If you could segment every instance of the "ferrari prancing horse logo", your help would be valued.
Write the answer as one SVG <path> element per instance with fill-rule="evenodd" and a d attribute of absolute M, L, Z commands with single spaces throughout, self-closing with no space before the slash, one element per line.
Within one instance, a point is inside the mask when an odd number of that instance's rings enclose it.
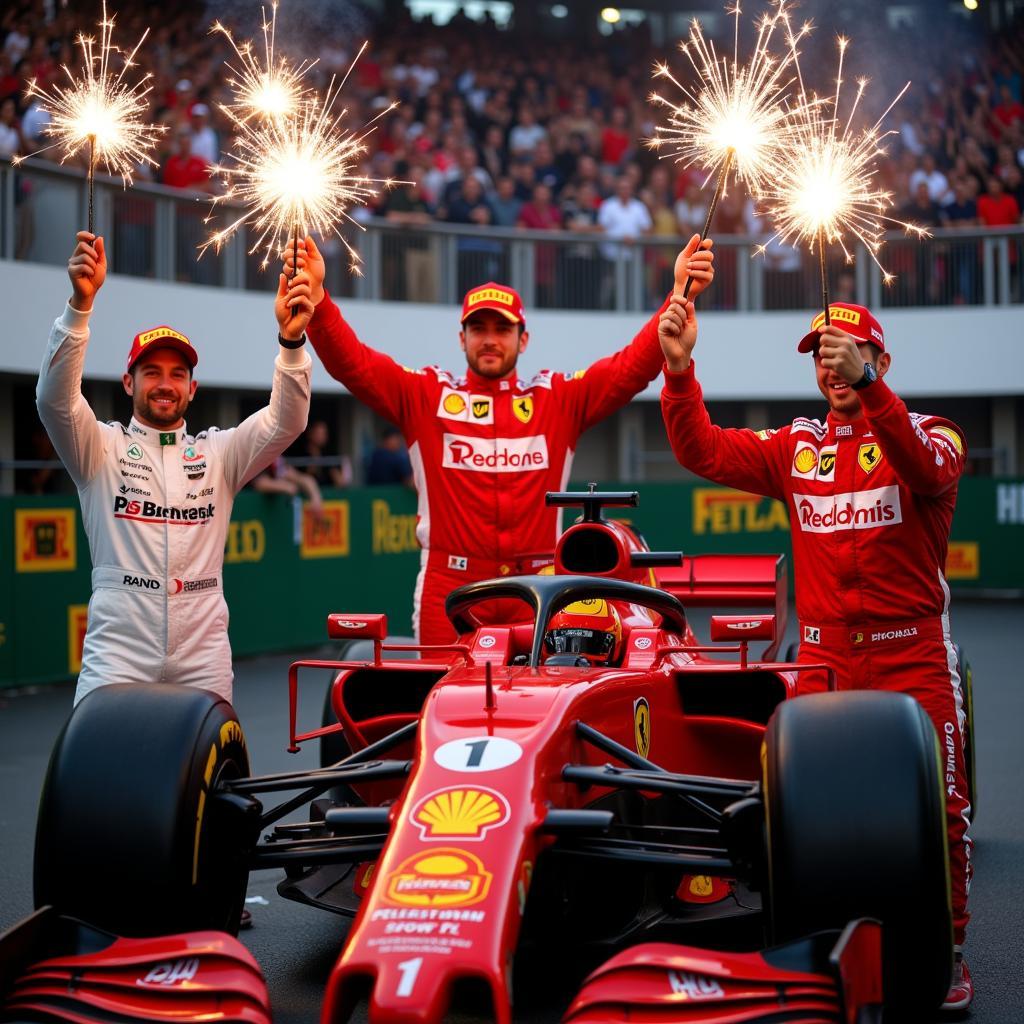
<path fill-rule="evenodd" d="M 525 424 L 529 423 L 532 417 L 534 409 L 532 396 L 521 396 L 513 399 L 513 411 L 516 418 L 521 422 Z"/>
<path fill-rule="evenodd" d="M 651 715 L 648 701 L 644 698 L 638 698 L 634 703 L 634 736 L 636 749 L 640 756 L 646 758 L 649 754 L 651 739 Z"/>
<path fill-rule="evenodd" d="M 882 454 L 877 443 L 865 443 L 860 446 L 858 453 L 858 463 L 864 472 L 870 474 L 882 460 Z"/>

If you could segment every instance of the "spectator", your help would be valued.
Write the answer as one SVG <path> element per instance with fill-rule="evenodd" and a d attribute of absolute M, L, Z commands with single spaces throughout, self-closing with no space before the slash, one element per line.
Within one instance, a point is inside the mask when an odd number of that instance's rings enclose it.
<path fill-rule="evenodd" d="M 683 198 L 678 200 L 675 207 L 675 214 L 680 234 L 684 237 L 701 232 L 707 215 L 708 205 L 704 198 L 699 184 L 691 181 L 686 187 Z"/>
<path fill-rule="evenodd" d="M 191 135 L 191 150 L 194 155 L 208 165 L 218 164 L 220 154 L 218 141 L 216 132 L 209 125 L 209 107 L 204 103 L 194 103 L 190 113 Z"/>
<path fill-rule="evenodd" d="M 941 209 L 939 205 L 932 197 L 928 183 L 924 180 L 919 180 L 916 186 L 912 202 L 905 206 L 901 212 L 901 216 L 906 220 L 918 226 L 930 228 L 942 226 Z"/>
<path fill-rule="evenodd" d="M 949 273 L 954 304 L 975 304 L 978 300 L 977 286 L 978 246 L 976 240 L 961 242 L 955 240 L 949 243 Z M 967 229 L 978 225 L 976 201 L 970 196 L 970 188 L 966 178 L 954 182 L 954 200 L 940 211 L 944 227 Z"/>
<path fill-rule="evenodd" d="M 462 188 L 462 183 L 471 177 L 475 178 L 479 183 L 483 192 L 487 194 L 493 190 L 493 182 L 488 172 L 479 166 L 477 153 L 474 147 L 467 145 L 460 148 L 458 155 L 456 175 L 446 186 L 442 203 L 446 208 L 450 207 L 457 197 Z"/>
<path fill-rule="evenodd" d="M 632 134 L 629 129 L 626 110 L 621 107 L 615 107 L 612 111 L 610 123 L 601 132 L 601 162 L 610 168 L 617 168 L 626 160 L 632 150 Z"/>
<path fill-rule="evenodd" d="M 926 152 L 921 158 L 918 168 L 909 177 L 909 188 L 912 195 L 916 194 L 919 185 L 923 183 L 926 187 L 929 196 L 932 201 L 940 205 L 944 205 L 950 201 L 952 197 L 946 176 L 937 169 L 935 158 L 931 153 Z"/>
<path fill-rule="evenodd" d="M 560 192 L 564 181 L 562 172 L 557 162 L 551 145 L 548 139 L 542 139 L 536 145 L 533 156 L 533 163 L 535 180 L 547 186 L 553 194 Z"/>
<path fill-rule="evenodd" d="M 1020 209 L 1015 199 L 1004 191 L 1003 183 L 993 174 L 988 180 L 987 191 L 977 199 L 977 212 L 980 223 L 987 227 L 996 227 L 1014 225 L 1020 220 Z"/>
<path fill-rule="evenodd" d="M 188 126 L 180 126 L 175 133 L 175 151 L 166 161 L 162 170 L 162 182 L 168 187 L 198 191 L 210 191 L 210 173 L 204 161 L 192 153 L 192 132 Z"/>
<path fill-rule="evenodd" d="M 511 175 L 515 183 L 515 195 L 521 202 L 525 202 L 532 198 L 533 190 L 536 180 L 536 175 L 532 162 L 528 158 L 514 160 L 511 166 Z"/>
<path fill-rule="evenodd" d="M 562 281 L 562 293 L 558 302 L 559 306 L 570 308 L 595 308 L 599 302 L 598 282 L 592 270 L 597 249 L 593 244 L 582 242 L 562 247 L 562 271 L 558 278 Z M 601 229 L 598 223 L 599 196 L 594 183 L 585 180 L 574 190 L 574 194 L 562 202 L 563 228 L 575 233 L 600 233 Z"/>
<path fill-rule="evenodd" d="M 508 175 L 498 178 L 496 192 L 491 202 L 494 213 L 494 222 L 497 227 L 514 227 L 517 223 L 520 211 L 523 205 L 522 201 L 516 197 L 516 182 Z"/>
<path fill-rule="evenodd" d="M 977 204 L 970 195 L 970 189 L 967 180 L 959 180 L 954 183 L 953 190 L 953 201 L 939 211 L 943 226 L 953 228 L 969 228 L 977 225 Z"/>
<path fill-rule="evenodd" d="M 366 484 L 372 486 L 401 484 L 411 488 L 415 486 L 410 460 L 401 433 L 396 427 L 389 425 L 382 430 L 378 443 L 367 459 L 365 474 Z"/>
<path fill-rule="evenodd" d="M 531 154 L 539 141 L 547 137 L 547 130 L 538 122 L 532 107 L 524 103 L 520 108 L 517 122 L 509 134 L 509 151 L 513 157 Z"/>
<path fill-rule="evenodd" d="M 294 497 L 304 494 L 309 503 L 310 509 L 315 513 L 320 513 L 323 503 L 320 489 L 314 477 L 287 464 L 284 458 L 279 456 L 270 467 L 255 477 L 249 485 L 254 491 L 264 494 L 281 494 Z"/>
<path fill-rule="evenodd" d="M 21 79 L 14 73 L 13 63 L 9 54 L 5 51 L 0 53 L 0 103 L 9 97 L 17 99 L 21 90 Z"/>
<path fill-rule="evenodd" d="M 409 183 L 396 188 L 387 195 L 381 210 L 386 220 L 411 228 L 395 237 L 395 243 L 400 247 L 404 266 L 406 300 L 416 302 L 432 302 L 437 300 L 437 286 L 436 263 L 433 257 L 430 238 L 415 229 L 432 221 L 431 212 L 422 188 L 422 171 L 415 169 L 408 172 Z"/>
<path fill-rule="evenodd" d="M 0 102 L 0 156 L 11 157 L 23 154 L 25 150 L 20 127 L 16 114 L 16 104 L 13 98 L 9 97 Z"/>
<path fill-rule="evenodd" d="M 601 204 L 598 215 L 598 223 L 605 233 L 611 238 L 628 242 L 634 242 L 641 236 L 649 232 L 652 226 L 651 216 L 645 205 L 633 195 L 633 186 L 629 177 L 623 173 L 617 181 L 615 194 Z M 618 245 L 607 243 L 602 246 L 602 254 L 606 260 L 617 260 L 623 248 Z"/>
<path fill-rule="evenodd" d="M 480 165 L 489 175 L 492 180 L 496 181 L 507 172 L 508 160 L 508 153 L 505 146 L 504 131 L 499 124 L 491 123 L 486 130 L 480 152 Z"/>
<path fill-rule="evenodd" d="M 496 280 L 504 276 L 501 270 L 502 243 L 477 234 L 459 236 L 457 240 L 457 262 L 458 290 L 464 292 L 481 280 Z M 494 212 L 483 193 L 483 189 L 478 179 L 471 176 L 464 180 L 459 194 L 452 203 L 448 211 L 447 220 L 452 223 L 486 227 L 494 223 Z"/>
<path fill-rule="evenodd" d="M 562 223 L 561 211 L 552 203 L 552 190 L 547 184 L 539 183 L 535 185 L 532 200 L 522 206 L 518 220 L 518 226 L 532 230 L 555 231 L 561 230 Z M 538 306 L 547 307 L 554 305 L 554 295 L 557 259 L 557 249 L 552 244 L 538 243 L 535 248 L 535 266 L 536 302 Z"/>
<path fill-rule="evenodd" d="M 1024 211 L 1024 186 L 1022 186 L 1022 173 L 1019 167 L 1014 165 L 1005 169 L 1003 180 L 1004 189 L 1007 195 L 1013 198 L 1017 205 L 1019 210 Z"/>
<path fill-rule="evenodd" d="M 1014 97 L 1008 83 L 999 87 L 1000 102 L 993 108 L 992 115 L 1005 131 L 1016 123 L 1024 123 L 1024 105 Z"/>
<path fill-rule="evenodd" d="M 350 486 L 353 478 L 351 460 L 346 456 L 340 456 L 337 464 L 330 464 L 320 461 L 329 458 L 327 451 L 329 436 L 327 424 L 322 420 L 315 420 L 309 424 L 302 440 L 303 456 L 311 461 L 303 468 L 305 472 L 315 480 L 319 488 L 330 486 L 341 488 Z"/>

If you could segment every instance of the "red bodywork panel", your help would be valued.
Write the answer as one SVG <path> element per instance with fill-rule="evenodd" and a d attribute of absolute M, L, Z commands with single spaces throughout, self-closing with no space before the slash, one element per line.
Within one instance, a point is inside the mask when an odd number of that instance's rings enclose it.
<path fill-rule="evenodd" d="M 123 939 L 59 916 L 50 908 L 43 908 L 0 937 L 0 1017 L 15 1019 L 55 1019 L 78 1021 L 136 1020 L 142 1022 L 271 1024 L 269 997 L 259 967 L 248 950 L 232 937 L 222 932 L 199 932 L 145 939 Z M 80 947 L 95 951 L 78 954 Z"/>
<path fill-rule="evenodd" d="M 878 922 L 863 920 L 851 923 L 840 936 L 821 936 L 760 953 L 726 953 L 660 943 L 637 945 L 612 958 L 590 975 L 563 1018 L 566 1024 L 640 1024 L 754 1024 L 761 1021 L 799 1020 L 819 1024 L 853 1024 L 878 1020 L 882 1002 L 881 973 L 881 929 Z M 827 952 L 821 940 L 836 942 Z"/>

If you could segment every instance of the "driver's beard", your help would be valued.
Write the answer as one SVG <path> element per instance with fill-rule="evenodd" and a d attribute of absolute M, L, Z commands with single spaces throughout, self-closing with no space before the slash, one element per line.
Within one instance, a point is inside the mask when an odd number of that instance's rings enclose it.
<path fill-rule="evenodd" d="M 478 376 L 488 379 L 498 380 L 505 377 L 514 370 L 517 364 L 518 356 L 518 352 L 517 351 L 501 364 L 500 369 L 494 370 L 486 370 L 482 369 L 478 360 L 468 361 L 471 368 Z"/>
<path fill-rule="evenodd" d="M 134 411 L 136 418 L 156 426 L 172 426 L 178 424 L 183 418 L 188 404 L 187 400 L 183 400 L 171 409 L 164 409 L 154 404 L 148 399 L 136 399 Z"/>

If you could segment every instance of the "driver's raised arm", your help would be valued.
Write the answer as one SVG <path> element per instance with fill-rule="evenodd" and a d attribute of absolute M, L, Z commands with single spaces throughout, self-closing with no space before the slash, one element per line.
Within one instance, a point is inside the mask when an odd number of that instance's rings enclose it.
<path fill-rule="evenodd" d="M 67 265 L 73 291 L 63 313 L 52 325 L 37 384 L 36 401 L 38 414 L 57 453 L 77 486 L 83 487 L 96 475 L 103 463 L 105 442 L 104 431 L 110 428 L 100 424 L 82 393 L 81 385 L 93 302 L 105 279 L 106 261 L 103 238 L 79 231 L 76 246 Z"/>
<path fill-rule="evenodd" d="M 580 433 L 625 405 L 655 379 L 661 370 L 663 358 L 658 336 L 660 318 L 676 293 L 681 294 L 687 278 L 693 277 L 690 295 L 694 299 L 713 281 L 713 241 L 694 234 L 676 259 L 674 291 L 644 325 L 631 342 L 619 351 L 597 361 L 573 379 L 572 383 L 577 389 L 576 407 Z"/>
<path fill-rule="evenodd" d="M 409 375 L 414 372 L 403 367 L 389 356 L 368 346 L 361 341 L 324 288 L 325 266 L 323 257 L 311 237 L 297 244 L 298 267 L 309 274 L 312 285 L 311 298 L 315 308 L 307 329 L 308 337 L 326 370 L 356 397 L 380 415 L 402 428 L 408 417 L 412 389 L 409 385 Z M 293 246 L 289 245 L 282 255 L 285 275 L 291 277 L 293 264 Z"/>

